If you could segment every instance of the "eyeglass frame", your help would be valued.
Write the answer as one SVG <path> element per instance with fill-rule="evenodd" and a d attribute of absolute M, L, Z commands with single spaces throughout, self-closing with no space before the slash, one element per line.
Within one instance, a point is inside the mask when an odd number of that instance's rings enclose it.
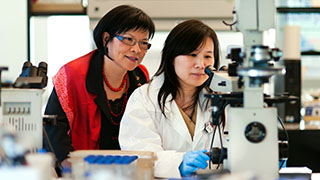
<path fill-rule="evenodd" d="M 118 40 L 127 45 L 132 46 L 136 45 L 137 41 L 138 40 L 136 40 L 132 37 L 127 37 L 119 35 L 115 35 L 114 38 L 115 36 Z M 147 44 L 147 49 L 141 47 L 142 43 L 147 43 L 143 41 L 139 41 L 139 45 L 140 49 L 147 50 L 149 50 L 151 46 L 151 45 L 148 41 Z M 133 44 L 129 44 L 123 41 L 124 39 L 128 39 L 126 38 L 132 38 Z"/>

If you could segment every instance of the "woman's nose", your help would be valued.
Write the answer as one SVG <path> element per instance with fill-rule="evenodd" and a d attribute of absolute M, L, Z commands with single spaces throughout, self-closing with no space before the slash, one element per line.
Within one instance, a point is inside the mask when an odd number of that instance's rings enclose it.
<path fill-rule="evenodd" d="M 141 47 L 140 49 L 139 43 L 134 43 L 136 44 L 132 46 L 132 51 L 137 53 L 141 52 Z"/>
<path fill-rule="evenodd" d="M 204 69 L 205 67 L 203 58 L 198 58 L 195 65 L 195 68 L 200 69 Z"/>

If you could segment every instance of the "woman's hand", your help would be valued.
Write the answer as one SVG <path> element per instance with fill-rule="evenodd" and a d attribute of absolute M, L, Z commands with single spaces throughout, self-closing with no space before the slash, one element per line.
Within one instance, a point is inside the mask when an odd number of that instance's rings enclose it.
<path fill-rule="evenodd" d="M 180 173 L 182 177 L 188 176 L 190 175 L 200 168 L 204 170 L 207 166 L 208 165 L 206 161 L 210 160 L 209 156 L 205 154 L 206 150 L 201 150 L 199 151 L 190 151 L 185 154 L 183 158 L 183 160 L 179 167 Z"/>

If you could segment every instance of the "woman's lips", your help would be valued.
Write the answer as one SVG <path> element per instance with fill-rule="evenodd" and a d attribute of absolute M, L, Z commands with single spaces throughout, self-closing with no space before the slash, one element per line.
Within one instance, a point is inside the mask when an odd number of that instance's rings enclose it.
<path fill-rule="evenodd" d="M 130 56 L 126 56 L 126 58 L 128 58 L 130 60 L 135 62 L 139 60 L 138 59 L 137 57 Z"/>
<path fill-rule="evenodd" d="M 203 73 L 192 73 L 192 75 L 200 77 L 201 76 L 206 75 Z"/>

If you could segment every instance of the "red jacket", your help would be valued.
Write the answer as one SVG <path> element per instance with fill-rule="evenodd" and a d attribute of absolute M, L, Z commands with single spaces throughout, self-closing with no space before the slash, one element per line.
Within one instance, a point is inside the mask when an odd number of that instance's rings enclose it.
<path fill-rule="evenodd" d="M 101 112 L 96 103 L 94 102 L 98 95 L 88 92 L 86 85 L 86 80 L 90 63 L 91 58 L 96 51 L 95 50 L 83 56 L 64 65 L 53 78 L 53 80 L 57 95 L 61 105 L 68 119 L 71 132 L 72 144 L 74 150 L 87 149 L 99 149 L 99 140 L 101 124 Z M 143 65 L 139 65 L 140 70 L 145 74 L 147 80 L 149 79 L 147 70 Z"/>

